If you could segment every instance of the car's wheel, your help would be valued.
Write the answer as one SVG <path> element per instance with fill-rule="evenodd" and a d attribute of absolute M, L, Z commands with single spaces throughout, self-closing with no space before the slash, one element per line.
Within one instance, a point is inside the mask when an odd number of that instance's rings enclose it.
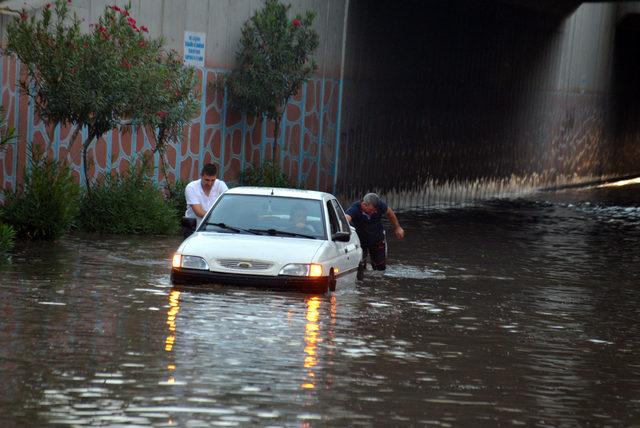
<path fill-rule="evenodd" d="M 336 290 L 336 287 L 337 281 L 335 273 L 334 268 L 331 268 L 329 274 L 329 288 L 332 292 Z"/>
<path fill-rule="evenodd" d="M 360 262 L 357 269 L 357 280 L 362 281 L 364 278 L 364 273 L 366 265 L 364 262 Z"/>

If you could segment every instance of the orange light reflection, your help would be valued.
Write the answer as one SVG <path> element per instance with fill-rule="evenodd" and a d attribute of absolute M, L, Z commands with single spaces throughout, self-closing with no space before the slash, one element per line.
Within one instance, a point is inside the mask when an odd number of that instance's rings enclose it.
<path fill-rule="evenodd" d="M 315 388 L 315 376 L 314 367 L 318 364 L 317 355 L 317 349 L 319 330 L 319 326 L 318 322 L 319 318 L 319 308 L 321 304 L 321 299 L 317 296 L 307 298 L 306 303 L 306 316 L 307 322 L 305 326 L 305 346 L 304 350 L 305 354 L 304 363 L 304 367 L 307 369 L 306 382 L 301 385 L 301 389 L 311 389 Z"/>
<path fill-rule="evenodd" d="M 180 292 L 173 290 L 169 296 L 169 309 L 167 313 L 167 318 L 166 323 L 169 329 L 169 333 L 165 340 L 165 352 L 173 352 L 173 347 L 176 341 L 176 321 L 180 308 L 179 304 Z M 168 371 L 172 372 L 176 369 L 176 365 L 171 362 L 167 366 Z M 171 372 L 167 383 L 172 384 L 176 381 Z"/>

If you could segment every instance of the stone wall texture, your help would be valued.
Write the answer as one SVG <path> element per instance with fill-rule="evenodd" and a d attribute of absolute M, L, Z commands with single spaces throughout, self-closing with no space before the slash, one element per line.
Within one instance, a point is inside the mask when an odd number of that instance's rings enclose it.
<path fill-rule="evenodd" d="M 205 66 L 197 68 L 201 84 L 197 91 L 201 94 L 199 113 L 185 131 L 182 139 L 171 144 L 167 153 L 167 178 L 159 166 L 158 154 L 153 154 L 157 182 L 179 179 L 185 181 L 197 178 L 204 163 L 213 162 L 219 166 L 219 176 L 232 185 L 238 184 L 240 171 L 271 157 L 273 138 L 272 122 L 245 116 L 231 109 L 227 94 L 214 83 L 233 66 L 235 52 L 238 46 L 241 27 L 263 3 L 259 1 L 205 0 L 140 0 L 132 2 L 132 15 L 149 28 L 153 37 L 164 37 L 167 47 L 182 53 L 184 31 L 202 32 L 206 34 Z M 289 103 L 279 132 L 280 166 L 298 186 L 331 191 L 334 187 L 340 102 L 340 72 L 345 5 L 343 0 L 300 0 L 292 3 L 291 15 L 308 10 L 316 11 L 315 28 L 322 38 L 315 55 L 318 66 L 316 74 L 304 84 L 300 91 Z M 35 115 L 29 99 L 19 89 L 20 64 L 12 57 L 0 56 L 0 92 L 7 122 L 20 135 L 17 143 L 0 152 L 0 188 L 14 187 L 20 183 L 27 160 L 28 146 L 33 143 L 44 148 L 52 158 L 68 161 L 80 182 L 84 182 L 81 151 L 83 132 L 72 142 L 75 127 L 48 127 Z M 113 131 L 91 145 L 88 157 L 91 167 L 88 172 L 93 179 L 114 171 L 126 171 L 130 164 L 144 154 L 152 154 L 155 144 L 153 135 L 146 130 L 125 127 Z M 109 4 L 125 5 L 122 1 L 74 0 L 72 6 L 87 28 Z M 9 18 L 3 15 L 0 26 L 4 35 Z"/>

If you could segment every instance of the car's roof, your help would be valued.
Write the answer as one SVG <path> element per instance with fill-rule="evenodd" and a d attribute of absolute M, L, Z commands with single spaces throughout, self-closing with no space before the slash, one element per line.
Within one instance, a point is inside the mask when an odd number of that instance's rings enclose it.
<path fill-rule="evenodd" d="M 254 187 L 245 186 L 241 187 L 235 187 L 230 189 L 225 193 L 230 194 L 254 195 L 269 196 L 290 197 L 295 198 L 321 200 L 327 198 L 332 198 L 332 196 L 328 193 L 318 191 L 286 188 L 266 187 Z"/>

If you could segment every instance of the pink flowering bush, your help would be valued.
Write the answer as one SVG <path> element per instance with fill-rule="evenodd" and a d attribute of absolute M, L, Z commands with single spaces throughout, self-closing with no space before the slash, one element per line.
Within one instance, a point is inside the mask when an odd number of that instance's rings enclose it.
<path fill-rule="evenodd" d="M 277 143 L 280 121 L 289 99 L 299 91 L 302 85 L 316 69 L 316 64 L 312 56 L 319 43 L 319 37 L 312 27 L 315 15 L 311 10 L 303 16 L 298 15 L 292 20 L 286 17 L 291 5 L 285 5 L 276 0 L 266 0 L 264 7 L 256 12 L 251 19 L 244 24 L 239 48 L 236 57 L 237 65 L 226 80 L 233 105 L 243 113 L 262 116 L 274 121 L 274 140 L 272 157 L 274 161 L 277 151 Z"/>
<path fill-rule="evenodd" d="M 24 90 L 32 97 L 37 114 L 50 125 L 65 124 L 77 126 L 75 138 L 83 126 L 88 129 L 88 137 L 83 143 L 83 157 L 87 190 L 91 189 L 87 168 L 87 150 L 93 142 L 110 130 L 124 125 L 149 127 L 165 140 L 156 143 L 162 145 L 170 137 L 178 135 L 181 127 L 191 119 L 197 109 L 195 88 L 196 78 L 193 69 L 183 67 L 176 53 L 165 50 L 163 40 L 150 38 L 148 28 L 137 21 L 130 13 L 130 5 L 123 8 L 115 5 L 107 6 L 97 22 L 91 24 L 88 32 L 81 32 L 79 16 L 70 14 L 67 0 L 59 0 L 46 5 L 38 16 L 28 17 L 25 10 L 7 28 L 7 53 L 16 55 L 27 70 L 27 79 L 21 83 Z M 159 111 L 167 114 L 158 115 Z"/>

